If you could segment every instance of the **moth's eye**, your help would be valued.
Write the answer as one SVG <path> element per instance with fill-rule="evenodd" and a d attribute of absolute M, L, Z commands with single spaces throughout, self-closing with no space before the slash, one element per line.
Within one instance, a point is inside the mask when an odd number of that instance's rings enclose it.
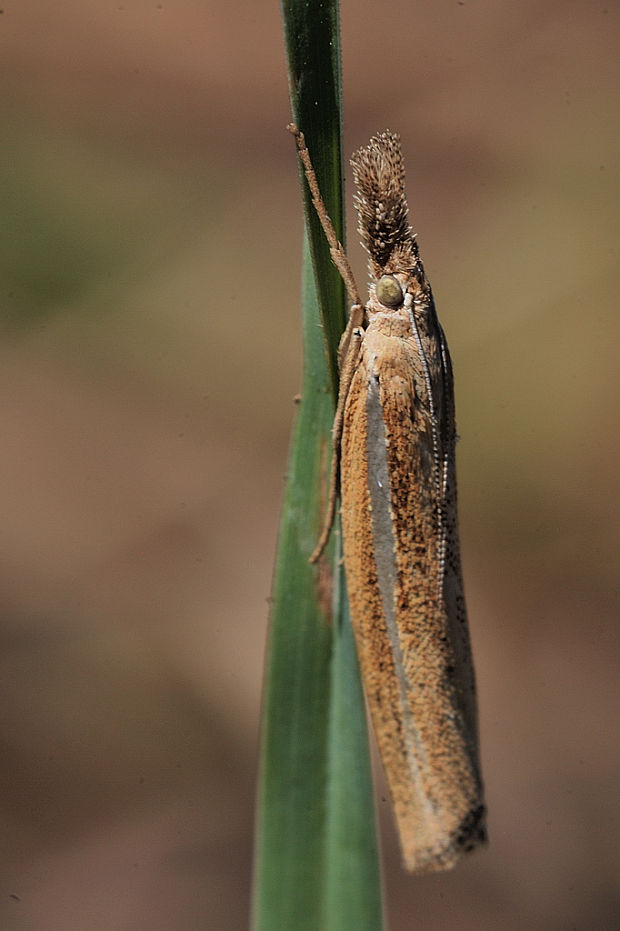
<path fill-rule="evenodd" d="M 376 294 L 379 301 L 383 304 L 389 307 L 395 307 L 400 305 L 404 299 L 404 295 L 401 287 L 397 279 L 392 276 L 386 275 L 380 278 L 376 285 Z"/>

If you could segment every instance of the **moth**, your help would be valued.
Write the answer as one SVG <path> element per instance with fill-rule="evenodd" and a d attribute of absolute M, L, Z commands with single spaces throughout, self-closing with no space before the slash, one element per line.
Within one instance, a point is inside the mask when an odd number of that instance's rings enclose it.
<path fill-rule="evenodd" d="M 302 132 L 291 124 L 313 201 L 329 243 L 333 260 L 343 277 L 353 306 L 339 349 L 340 386 L 333 431 L 334 448 L 328 514 L 312 562 L 319 560 L 327 541 L 340 494 L 345 569 L 352 620 L 366 697 L 391 795 L 405 868 L 416 873 L 452 868 L 463 854 L 486 842 L 485 813 L 480 767 L 476 693 L 459 554 L 455 460 L 456 437 L 452 364 L 409 218 L 400 136 L 388 131 L 376 135 L 352 156 L 360 236 L 369 256 L 369 300 L 362 305 L 346 255 L 326 212 Z"/>

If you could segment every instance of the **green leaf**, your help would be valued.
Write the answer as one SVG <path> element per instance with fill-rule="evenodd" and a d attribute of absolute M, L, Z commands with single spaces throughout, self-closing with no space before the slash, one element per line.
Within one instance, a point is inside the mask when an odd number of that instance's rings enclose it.
<path fill-rule="evenodd" d="M 303 403 L 294 430 L 275 571 L 263 701 L 263 717 L 255 872 L 254 926 L 261 930 L 319 928 L 316 905 L 321 902 L 324 873 L 324 837 L 326 810 L 327 736 L 330 683 L 329 679 L 332 631 L 329 599 L 321 605 L 318 595 L 316 571 L 307 560 L 318 536 L 318 492 L 322 463 L 321 451 L 332 417 L 331 395 L 316 388 L 327 380 L 326 359 L 319 339 L 318 349 L 307 353 Z M 310 264 L 306 261 L 304 307 L 318 326 L 319 319 Z"/>
<path fill-rule="evenodd" d="M 318 539 L 325 503 L 334 402 L 337 391 L 337 346 L 345 324 L 344 289 L 303 181 L 306 228 L 303 274 L 304 375 L 302 401 L 294 430 L 274 578 L 264 692 L 254 878 L 253 927 L 258 931 L 344 931 L 376 931 L 382 927 L 381 891 L 365 710 L 353 637 L 350 625 L 337 533 L 319 569 L 307 561 Z M 340 75 L 338 8 L 336 0 L 285 0 L 282 7 L 289 65 L 289 79 L 294 120 L 305 135 L 323 196 L 339 238 L 343 241 Z"/>
<path fill-rule="evenodd" d="M 344 243 L 343 178 L 341 130 L 341 90 L 339 12 L 337 0 L 283 0 L 282 8 L 289 74 L 289 87 L 293 118 L 299 129 L 304 133 L 324 202 L 340 241 Z M 343 283 L 332 262 L 327 242 L 310 198 L 305 178 L 302 183 L 306 226 L 317 288 L 317 293 L 329 362 L 329 370 L 332 392 L 336 400 L 338 390 L 337 349 L 346 321 Z"/>

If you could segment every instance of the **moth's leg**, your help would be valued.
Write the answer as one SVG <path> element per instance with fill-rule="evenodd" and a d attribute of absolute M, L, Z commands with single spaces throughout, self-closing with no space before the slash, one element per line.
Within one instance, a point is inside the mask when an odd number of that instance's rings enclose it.
<path fill-rule="evenodd" d="M 363 326 L 365 321 L 366 308 L 360 304 L 356 304 L 351 307 L 349 316 L 346 328 L 340 340 L 338 351 L 338 368 L 340 373 L 342 373 L 346 364 L 351 344 L 352 336 L 355 330 Z"/>
<path fill-rule="evenodd" d="M 328 242 L 332 259 L 344 282 L 353 305 L 347 326 L 339 344 L 338 359 L 340 378 L 338 400 L 332 431 L 333 452 L 330 477 L 328 507 L 319 541 L 310 559 L 311 564 L 317 562 L 326 546 L 334 519 L 339 488 L 340 450 L 345 405 L 353 376 L 359 360 L 363 331 L 361 327 L 364 321 L 365 309 L 361 303 L 358 290 L 345 252 L 337 237 L 323 200 L 303 134 L 292 122 L 287 128 L 294 136 L 316 212 Z"/>
<path fill-rule="evenodd" d="M 354 277 L 345 252 L 336 235 L 334 228 L 323 201 L 303 133 L 299 130 L 295 124 L 291 123 L 286 127 L 294 136 L 314 205 L 329 245 L 331 257 L 343 280 L 347 289 L 351 303 L 359 306 L 361 303 Z"/>
<path fill-rule="evenodd" d="M 331 466 L 328 505 L 321 533 L 316 547 L 309 560 L 312 564 L 316 563 L 322 554 L 328 541 L 335 515 L 336 504 L 338 496 L 341 452 L 341 444 L 345 407 L 352 381 L 360 359 L 364 331 L 358 326 L 350 328 L 351 320 L 363 319 L 364 309 L 360 304 L 352 308 L 349 324 L 342 338 L 339 351 L 340 359 L 340 377 L 338 401 L 332 431 L 333 452 Z M 346 355 L 342 359 L 343 345 L 346 338 Z"/>

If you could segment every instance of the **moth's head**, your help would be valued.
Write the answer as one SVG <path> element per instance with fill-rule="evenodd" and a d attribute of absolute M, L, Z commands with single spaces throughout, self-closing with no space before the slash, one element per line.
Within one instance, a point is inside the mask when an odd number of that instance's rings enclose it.
<path fill-rule="evenodd" d="M 368 310 L 371 314 L 376 313 L 382 313 L 397 312 L 404 307 L 410 309 L 413 303 L 426 302 L 429 298 L 428 288 L 424 278 L 419 274 L 407 270 L 383 274 L 370 282 Z"/>
<path fill-rule="evenodd" d="M 362 243 L 369 255 L 369 268 L 371 276 L 378 285 L 383 276 L 406 274 L 410 276 L 422 271 L 414 232 L 409 224 L 405 187 L 405 175 L 399 135 L 388 130 L 372 137 L 368 145 L 359 149 L 353 156 L 351 161 L 357 193 L 355 197 Z"/>

